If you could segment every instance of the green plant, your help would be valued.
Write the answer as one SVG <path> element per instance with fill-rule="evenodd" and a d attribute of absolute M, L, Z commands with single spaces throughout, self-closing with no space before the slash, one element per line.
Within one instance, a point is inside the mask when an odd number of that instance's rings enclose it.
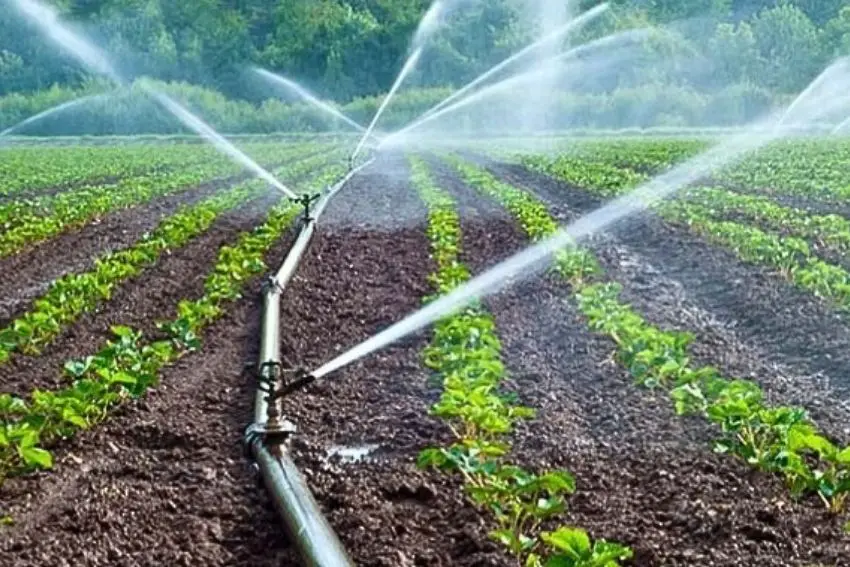
<path fill-rule="evenodd" d="M 52 457 L 48 449 L 53 444 L 106 419 L 111 409 L 128 398 L 138 398 L 157 383 L 161 369 L 200 347 L 199 337 L 202 330 L 222 314 L 226 304 L 234 299 L 252 275 L 264 269 L 263 256 L 300 212 L 299 206 L 284 201 L 269 212 L 266 222 L 252 231 L 242 234 L 235 245 L 221 250 L 218 260 L 205 281 L 204 294 L 197 300 L 180 302 L 176 319 L 159 325 L 167 339 L 148 342 L 139 331 L 123 326 L 112 327 L 114 338 L 95 354 L 84 358 L 68 361 L 65 365 L 65 372 L 73 381 L 70 386 L 54 392 L 34 391 L 28 401 L 8 395 L 0 397 L 0 482 L 9 475 L 52 467 Z M 326 169 L 316 177 L 302 181 L 299 185 L 315 182 L 323 185 L 341 174 L 343 168 L 335 166 Z M 234 269 L 234 258 L 240 258 L 239 269 Z"/>
<path fill-rule="evenodd" d="M 418 466 L 456 472 L 463 476 L 465 491 L 472 502 L 491 513 L 498 525 L 489 536 L 501 545 L 522 565 L 536 565 L 546 553 L 540 538 L 541 526 L 566 510 L 566 497 L 575 491 L 575 479 L 565 471 L 546 471 L 538 474 L 509 463 L 507 459 L 510 449 L 509 435 L 517 421 L 535 417 L 534 409 L 519 405 L 514 397 L 499 391 L 505 372 L 494 320 L 481 306 L 473 304 L 437 322 L 432 341 L 423 353 L 425 365 L 438 373 L 442 383 L 442 394 L 429 413 L 445 421 L 456 441 L 447 447 L 432 447 L 421 451 Z M 433 183 L 426 166 L 421 160 L 410 158 L 413 184 L 429 210 L 428 235 L 437 269 L 428 279 L 438 295 L 447 293 L 468 279 L 470 272 L 457 260 L 461 247 L 461 228 L 454 201 Z M 517 198 L 512 203 L 527 222 L 534 226 L 540 238 L 553 229 L 553 221 L 547 221 L 540 207 L 529 207 L 530 201 Z M 558 260 L 582 270 L 590 263 L 563 256 Z"/>
<path fill-rule="evenodd" d="M 582 529 L 561 527 L 557 531 L 544 533 L 542 538 L 555 552 L 546 563 L 545 567 L 617 567 L 622 561 L 633 558 L 632 550 L 622 545 L 604 540 L 598 540 L 592 543 L 587 533 Z"/>
<path fill-rule="evenodd" d="M 601 270 L 591 270 L 589 279 L 586 268 L 594 262 L 576 260 L 559 264 L 557 272 L 575 287 L 575 298 L 591 329 L 609 335 L 617 346 L 615 358 L 628 369 L 638 384 L 647 387 L 668 389 L 678 414 L 699 414 L 716 424 L 721 432 L 714 445 L 717 452 L 733 454 L 758 469 L 783 475 L 795 495 L 811 492 L 817 494 L 831 511 L 839 514 L 846 506 L 848 487 L 846 458 L 850 449 L 836 447 L 817 432 L 804 410 L 792 407 L 766 405 L 760 388 L 755 382 L 725 379 L 713 367 L 693 368 L 687 352 L 693 338 L 690 334 L 662 330 L 648 323 L 629 306 L 619 301 L 620 287 L 617 283 L 593 282 L 601 278 Z M 742 257 L 762 263 L 772 263 L 795 282 L 843 303 L 850 292 L 850 278 L 842 269 L 811 258 L 808 245 L 801 239 L 767 234 L 755 228 L 711 219 L 714 211 L 697 203 L 683 201 L 663 203 L 658 210 L 665 218 L 674 219 L 733 247 Z M 551 225 L 537 215 L 520 214 L 522 206 L 533 197 L 516 195 L 520 190 L 498 183 L 488 174 L 471 165 L 454 160 L 454 164 L 471 185 L 506 206 L 530 237 L 534 238 Z M 530 160 L 537 168 L 574 182 L 581 178 L 583 159 L 556 160 L 556 167 L 543 157 Z M 621 192 L 640 182 L 643 176 L 612 175 L 605 194 Z M 608 163 L 588 165 L 592 171 L 611 173 L 615 168 Z M 841 225 L 835 221 L 819 220 L 814 223 L 821 230 Z M 799 214 L 782 211 L 782 215 L 798 219 L 800 228 L 807 223 Z M 562 254 L 575 257 L 579 249 L 567 248 Z"/>

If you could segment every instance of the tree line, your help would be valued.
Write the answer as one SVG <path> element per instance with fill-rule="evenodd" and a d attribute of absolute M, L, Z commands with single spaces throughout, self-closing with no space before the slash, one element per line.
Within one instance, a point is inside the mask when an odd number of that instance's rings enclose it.
<path fill-rule="evenodd" d="M 410 40 L 431 0 L 111 0 L 57 0 L 52 3 L 69 22 L 100 44 L 128 77 L 150 76 L 166 82 L 183 82 L 201 106 L 222 106 L 219 94 L 238 105 L 228 110 L 231 115 L 246 102 L 256 110 L 273 92 L 245 75 L 246 64 L 258 65 L 296 78 L 321 96 L 366 109 L 371 107 L 370 99 L 388 90 L 410 48 Z M 656 112 L 673 124 L 700 123 L 716 100 L 728 100 L 738 108 L 729 111 L 729 122 L 745 118 L 802 90 L 834 57 L 850 53 L 850 7 L 840 0 L 612 0 L 613 9 L 573 38 L 576 42 L 639 26 L 663 25 L 677 37 L 673 44 L 643 46 L 653 56 L 587 83 L 584 93 L 564 95 L 570 108 L 584 108 L 583 95 L 608 96 L 608 106 L 650 101 L 665 89 L 673 93 L 672 108 L 659 108 Z M 410 84 L 429 93 L 460 86 L 540 34 L 533 7 L 545 0 L 461 0 L 431 44 Z M 57 50 L 12 10 L 0 11 L 0 125 L 15 119 L 13 110 L 36 111 L 45 104 L 99 88 L 77 62 Z M 682 65 L 659 70 L 656 61 L 669 55 L 682 56 Z M 600 0 L 582 0 L 572 13 L 596 5 Z M 432 96 L 411 94 L 412 99 L 428 105 Z M 624 109 L 624 124 L 635 116 Z"/>

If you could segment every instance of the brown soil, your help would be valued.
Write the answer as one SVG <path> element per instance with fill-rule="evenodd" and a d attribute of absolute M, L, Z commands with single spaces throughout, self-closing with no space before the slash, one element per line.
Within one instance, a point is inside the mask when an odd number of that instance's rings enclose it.
<path fill-rule="evenodd" d="M 111 299 L 102 303 L 96 311 L 85 314 L 67 328 L 50 344 L 45 347 L 40 355 L 31 356 L 15 353 L 8 363 L 0 365 L 0 382 L 3 392 L 24 395 L 36 388 L 54 390 L 68 379 L 62 374 L 65 362 L 86 353 L 94 353 L 112 337 L 110 329 L 115 325 L 126 325 L 140 330 L 149 336 L 157 333 L 156 322 L 174 319 L 176 304 L 182 298 L 202 295 L 204 282 L 209 267 L 214 265 L 220 247 L 234 240 L 239 233 L 250 229 L 263 220 L 264 214 L 276 199 L 276 195 L 267 194 L 221 215 L 208 230 L 181 248 L 164 252 L 155 265 L 145 269 L 139 276 L 130 279 L 115 290 Z"/>
<path fill-rule="evenodd" d="M 545 277 L 489 298 L 511 377 L 506 385 L 541 414 L 516 432 L 515 462 L 537 469 L 550 466 L 565 467 L 577 476 L 579 490 L 570 500 L 569 522 L 635 547 L 639 566 L 846 565 L 850 545 L 837 520 L 827 518 L 815 501 L 792 502 L 779 481 L 710 451 L 711 430 L 703 421 L 676 418 L 665 394 L 638 389 L 611 359 L 614 343 L 589 331 L 570 303 L 570 289 Z M 9 565 L 295 565 L 298 561 L 241 451 L 241 434 L 251 417 L 252 379 L 242 370 L 257 357 L 259 309 L 258 283 L 206 334 L 203 352 L 189 356 L 164 374 L 162 385 L 143 400 L 123 408 L 106 425 L 62 445 L 56 471 L 8 481 L 0 491 L 0 508 L 11 513 L 17 524 L 0 530 L 0 551 Z M 300 427 L 292 451 L 324 511 L 358 566 L 499 566 L 512 564 L 486 536 L 491 520 L 467 504 L 455 477 L 417 470 L 414 461 L 420 448 L 447 441 L 449 432 L 426 412 L 439 393 L 418 358 L 429 336 L 423 331 L 332 374 L 284 401 L 287 416 Z M 282 299 L 282 350 L 288 364 L 310 370 L 417 309 L 430 290 L 426 278 L 433 268 L 425 235 L 426 211 L 407 182 L 408 172 L 400 156 L 388 156 L 345 188 L 330 206 L 301 265 Z M 439 182 L 458 197 L 464 233 L 464 259 L 476 272 L 525 245 L 524 237 L 506 215 L 441 169 Z M 360 446 L 379 445 L 367 460 L 351 464 L 326 454 L 335 446 Z M 274 252 L 272 265 L 278 265 L 291 239 L 284 239 Z M 654 291 L 628 287 L 647 304 Z M 574 202 L 563 198 L 562 214 L 575 214 Z M 188 282 L 179 295 L 196 293 Z"/>
<path fill-rule="evenodd" d="M 633 386 L 627 373 L 610 359 L 615 345 L 605 337 L 591 334 L 570 300 L 569 288 L 546 276 L 490 299 L 515 391 L 526 404 L 539 410 L 538 418 L 519 431 L 516 447 L 517 462 L 538 467 L 564 467 L 576 476 L 579 490 L 570 501 L 570 521 L 589 530 L 593 536 L 626 542 L 636 550 L 635 565 L 732 566 L 842 565 L 850 553 L 850 537 L 843 533 L 842 520 L 828 516 L 815 499 L 794 503 L 780 479 L 754 472 L 734 458 L 712 454 L 709 445 L 715 431 L 703 420 L 677 418 L 667 395 Z M 658 311 L 670 309 L 678 327 L 684 327 L 681 312 L 664 300 L 670 292 L 656 287 L 641 288 L 639 278 L 625 279 L 625 299 L 658 318 Z M 701 354 L 707 358 L 723 357 L 725 343 Z M 684 235 L 665 234 L 669 248 L 677 247 Z M 609 274 L 618 279 L 625 274 L 606 262 Z M 572 206 L 571 193 L 562 193 L 560 204 Z M 610 251 L 611 242 L 597 243 L 598 252 Z M 539 189 L 541 180 L 527 178 L 525 183 Z M 646 233 L 638 233 L 628 242 L 645 241 Z M 753 357 L 752 350 L 739 349 L 734 354 Z M 764 365 L 758 358 L 749 365 Z M 760 376 L 769 382 L 774 375 Z"/>
<path fill-rule="evenodd" d="M 846 370 L 850 365 L 850 328 L 846 319 L 825 302 L 800 289 L 769 269 L 741 262 L 731 251 L 711 246 L 682 227 L 670 226 L 649 214 L 619 223 L 609 234 L 595 240 L 593 246 L 609 277 L 625 285 L 622 298 L 652 323 L 668 329 L 690 330 L 697 335 L 691 350 L 697 363 L 718 366 L 726 375 L 755 379 L 764 386 L 769 397 L 776 402 L 801 405 L 807 408 L 823 428 L 839 441 L 850 441 L 850 383 L 846 378 Z M 490 164 L 492 170 L 521 186 L 531 189 L 555 208 L 561 221 L 565 222 L 598 206 L 601 201 L 586 192 L 517 166 Z"/>
<path fill-rule="evenodd" d="M 187 357 L 163 373 L 161 385 L 148 393 L 144 399 L 121 408 L 103 425 L 58 447 L 54 471 L 7 480 L 0 490 L 0 510 L 16 520 L 13 525 L 0 529 L 1 565 L 293 565 L 275 512 L 266 499 L 242 449 L 242 432 L 250 420 L 254 385 L 244 367 L 256 358 L 260 310 L 258 278 L 227 314 L 204 334 L 202 352 Z M 120 292 L 108 308 L 115 312 L 80 324 L 90 340 L 78 344 L 76 354 L 92 353 L 106 337 L 103 331 L 110 320 L 126 324 L 130 319 L 147 327 L 153 319 L 172 316 L 178 299 L 196 297 L 217 248 L 260 221 L 270 203 L 260 200 L 231 215 L 202 237 L 204 245 L 181 249 Z M 282 239 L 269 256 L 270 265 L 279 265 L 292 242 L 292 235 Z M 132 308 L 143 309 L 144 315 L 131 312 Z"/>
<path fill-rule="evenodd" d="M 13 255 L 0 259 L 0 289 L 4 290 L 0 303 L 0 326 L 4 326 L 29 308 L 31 301 L 45 292 L 52 281 L 66 274 L 91 269 L 95 258 L 109 251 L 125 248 L 138 241 L 140 237 L 154 228 L 164 218 L 172 214 L 182 206 L 194 204 L 225 188 L 233 186 L 247 176 L 240 176 L 212 181 L 191 189 L 163 197 L 143 205 L 114 212 L 63 233 L 55 237 L 28 247 Z"/>

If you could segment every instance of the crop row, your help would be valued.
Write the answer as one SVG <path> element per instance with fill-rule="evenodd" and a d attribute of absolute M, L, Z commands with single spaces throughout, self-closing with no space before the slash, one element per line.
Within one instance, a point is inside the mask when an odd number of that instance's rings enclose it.
<path fill-rule="evenodd" d="M 741 194 L 725 189 L 705 187 L 687 191 L 682 197 L 687 201 L 707 208 L 714 217 L 726 217 L 754 222 L 766 228 L 811 239 L 823 246 L 841 252 L 850 251 L 850 222 L 845 217 L 835 214 L 812 214 L 793 207 L 783 206 L 765 196 Z"/>
<path fill-rule="evenodd" d="M 567 471 L 555 470 L 537 474 L 509 462 L 510 434 L 516 421 L 533 417 L 535 410 L 517 404 L 499 388 L 506 375 L 493 317 L 477 303 L 439 321 L 435 326 L 432 342 L 424 353 L 425 364 L 438 373 L 444 390 L 430 412 L 447 423 L 455 439 L 451 446 L 427 448 L 421 452 L 418 461 L 420 466 L 461 473 L 467 495 L 476 505 L 493 514 L 498 527 L 489 534 L 523 565 L 533 567 L 545 565 L 617 565 L 618 560 L 631 557 L 632 551 L 618 544 L 600 540 L 592 543 L 586 531 L 562 525 L 551 531 L 542 531 L 544 521 L 549 524 L 566 509 L 566 496 L 575 491 L 575 479 Z M 437 269 L 429 278 L 438 298 L 469 279 L 469 271 L 459 258 L 462 237 L 460 221 L 454 200 L 434 183 L 424 162 L 411 156 L 412 182 L 429 211 L 428 235 Z"/>
<path fill-rule="evenodd" d="M 846 170 L 850 160 L 850 144 L 846 139 L 828 139 L 785 140 L 772 143 L 754 153 L 744 156 L 741 161 L 714 173 L 711 177 L 715 183 L 733 188 L 779 195 L 792 195 L 844 201 L 850 194 L 850 183 L 847 179 Z M 540 155 L 522 155 L 514 157 L 529 166 L 560 170 L 566 180 L 583 187 L 590 187 L 583 183 L 588 176 L 595 176 L 593 187 L 599 190 L 608 189 L 616 191 L 617 178 L 632 178 L 631 183 L 640 183 L 695 155 L 708 146 L 706 141 L 682 139 L 653 139 L 649 138 L 618 141 L 579 141 L 565 147 L 563 152 L 554 160 Z"/>
<path fill-rule="evenodd" d="M 715 444 L 716 451 L 734 454 L 756 469 L 781 474 L 794 494 L 816 493 L 832 512 L 843 512 L 850 490 L 850 448 L 840 448 L 820 433 L 803 408 L 767 405 L 759 384 L 753 381 L 725 378 L 713 367 L 693 368 L 687 350 L 694 337 L 688 333 L 661 330 L 647 322 L 629 306 L 619 300 L 620 287 L 616 283 L 604 281 L 602 270 L 595 259 L 589 260 L 587 251 L 572 247 L 560 252 L 563 256 L 575 255 L 576 260 L 565 263 L 562 255 L 557 264 L 558 272 L 570 281 L 579 307 L 593 330 L 607 334 L 617 343 L 617 360 L 629 370 L 638 384 L 651 388 L 667 388 L 678 414 L 699 414 L 718 426 L 719 436 Z M 508 207 L 517 201 L 514 193 L 523 191 L 506 187 L 486 172 L 472 165 L 455 163 L 468 182 L 486 194 L 503 196 L 497 199 Z M 553 231 L 554 219 L 530 213 L 515 216 L 527 233 L 535 240 Z"/>
<path fill-rule="evenodd" d="M 30 245 L 42 242 L 73 227 L 83 225 L 100 216 L 118 210 L 143 204 L 155 198 L 194 188 L 200 184 L 224 176 L 238 173 L 238 167 L 226 160 L 189 167 L 184 171 L 160 173 L 123 180 L 117 184 L 82 188 L 57 195 L 21 202 L 12 202 L 0 206 L 0 228 L 6 228 L 0 235 L 0 257 L 11 255 Z M 307 145 L 290 148 L 274 156 L 276 163 L 315 152 L 317 148 Z"/>
<path fill-rule="evenodd" d="M 781 275 L 799 287 L 844 308 L 850 307 L 850 274 L 843 267 L 824 261 L 812 252 L 808 243 L 803 239 L 764 231 L 756 227 L 712 218 L 716 211 L 699 204 L 684 202 L 675 202 L 664 205 L 662 214 L 666 220 L 682 224 L 709 241 L 731 249 L 742 259 L 752 263 L 776 267 Z"/>
<path fill-rule="evenodd" d="M 112 409 L 127 399 L 138 398 L 158 382 L 160 371 L 186 354 L 200 349 L 200 336 L 205 328 L 222 316 L 227 305 L 240 297 L 243 289 L 252 278 L 266 270 L 264 256 L 298 215 L 300 207 L 287 200 L 271 209 L 265 222 L 251 231 L 242 233 L 235 243 L 221 248 L 215 265 L 206 277 L 203 296 L 179 302 L 175 319 L 158 325 L 167 338 L 149 341 L 138 330 L 120 326 L 112 328 L 116 337 L 96 353 L 81 360 L 70 360 L 65 364 L 66 371 L 73 381 L 68 387 L 57 391 L 34 391 L 28 400 L 6 394 L 0 396 L 0 481 L 9 475 L 53 467 L 53 459 L 50 446 L 106 419 Z M 299 182 L 296 186 L 298 191 L 332 182 L 343 173 L 342 165 L 327 167 L 313 178 Z"/>
<path fill-rule="evenodd" d="M 52 282 L 46 294 L 35 301 L 32 309 L 16 319 L 0 332 L 0 363 L 6 362 L 15 350 L 27 354 L 38 354 L 42 348 L 54 340 L 64 328 L 85 313 L 94 311 L 102 302 L 109 299 L 116 287 L 155 264 L 163 253 L 183 246 L 193 239 L 205 233 L 220 215 L 270 190 L 257 181 L 250 181 L 219 193 L 194 205 L 185 207 L 161 221 L 156 228 L 131 247 L 115 252 L 109 252 L 95 260 L 95 267 L 90 271 L 66 275 Z M 311 171 L 326 164 L 334 156 L 321 154 L 285 168 L 282 174 L 285 181 L 294 181 Z"/>
<path fill-rule="evenodd" d="M 193 144 L 189 145 L 157 145 L 148 144 L 128 146 L 89 146 L 4 148 L 0 154 L 0 196 L 13 195 L 24 190 L 35 191 L 53 187 L 97 183 L 103 180 L 128 177 L 151 173 L 155 171 L 226 160 L 213 148 L 208 145 Z M 260 143 L 250 143 L 242 146 L 246 153 L 258 159 L 262 156 L 270 157 L 286 148 L 286 144 Z"/>
<path fill-rule="evenodd" d="M 681 198 L 657 204 L 654 209 L 667 221 L 684 226 L 714 243 L 728 248 L 744 261 L 777 268 L 780 274 L 799 287 L 844 308 L 850 307 L 850 273 L 842 267 L 817 257 L 806 240 L 795 235 L 813 239 L 843 251 L 850 242 L 850 224 L 842 217 L 835 215 L 817 215 L 777 204 L 766 197 L 742 195 L 727 190 L 701 187 L 686 190 Z M 639 184 L 642 176 L 610 165 L 558 159 L 547 163 L 546 158 L 530 157 L 525 161 L 534 168 L 606 197 L 621 194 Z M 761 224 L 775 232 L 723 219 L 730 215 Z M 599 178 L 593 175 L 601 170 L 611 170 L 606 176 L 607 185 L 598 190 L 592 183 Z"/>

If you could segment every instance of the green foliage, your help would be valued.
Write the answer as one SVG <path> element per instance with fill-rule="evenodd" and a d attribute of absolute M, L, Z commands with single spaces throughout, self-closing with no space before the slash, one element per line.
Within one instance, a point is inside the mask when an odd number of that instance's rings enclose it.
<path fill-rule="evenodd" d="M 620 285 L 612 283 L 580 284 L 576 296 L 580 311 L 586 316 L 591 329 L 608 334 L 617 344 L 616 357 L 642 386 L 668 389 L 678 414 L 699 414 L 718 426 L 720 433 L 714 450 L 734 455 L 759 470 L 783 475 L 794 495 L 817 494 L 832 513 L 844 512 L 850 492 L 850 448 L 840 448 L 819 433 L 802 408 L 766 405 L 761 387 L 753 381 L 723 379 L 713 367 L 692 368 L 687 350 L 692 338 L 689 334 L 657 329 L 619 300 Z M 808 243 L 800 238 L 769 233 L 751 226 L 713 219 L 726 211 L 750 217 L 843 247 L 848 241 L 846 222 L 842 218 L 814 215 L 780 206 L 764 198 L 739 195 L 722 190 L 692 189 L 685 192 L 683 199 L 661 203 L 656 209 L 666 219 L 683 224 L 713 241 L 734 249 L 744 260 L 774 266 L 798 285 L 847 307 L 850 296 L 850 275 L 841 268 L 812 257 Z M 595 179 L 612 180 L 596 192 L 607 197 L 619 194 L 639 184 L 644 176 L 614 164 L 618 152 L 595 152 L 585 167 L 582 156 L 561 157 L 554 159 L 522 158 L 536 168 L 594 191 Z M 788 152 L 785 144 L 767 150 L 756 158 L 756 165 L 747 162 L 732 172 L 723 172 L 720 177 L 750 175 L 765 163 L 775 163 L 777 152 Z M 666 165 L 663 158 L 647 169 L 659 172 L 684 155 L 672 152 Z"/>
<path fill-rule="evenodd" d="M 46 294 L 35 300 L 32 309 L 16 319 L 0 331 L 0 361 L 6 361 L 14 350 L 27 354 L 37 354 L 59 334 L 63 328 L 83 314 L 94 310 L 103 301 L 110 299 L 115 288 L 130 278 L 138 276 L 144 269 L 155 264 L 161 255 L 169 250 L 179 248 L 208 229 L 219 215 L 259 195 L 267 189 L 263 182 L 250 181 L 191 206 L 185 207 L 173 215 L 164 219 L 153 231 L 145 235 L 133 246 L 117 252 L 109 252 L 95 260 L 95 268 L 87 272 L 66 275 L 54 281 Z M 335 154 L 323 154 L 305 160 L 289 169 L 295 175 L 323 165 Z M 237 262 L 237 268 L 224 273 L 230 278 L 242 275 L 239 271 L 246 262 L 246 258 L 237 258 L 227 265 Z"/>
<path fill-rule="evenodd" d="M 197 187 L 199 183 L 208 182 L 225 175 L 233 175 L 240 172 L 240 167 L 213 154 L 200 151 L 200 156 L 192 157 L 185 170 L 165 171 L 154 171 L 122 179 L 114 183 L 87 185 L 55 195 L 38 196 L 31 199 L 12 200 L 0 205 L 0 225 L 5 229 L 0 235 L 0 257 L 17 253 L 26 246 L 36 244 L 108 213 L 145 203 L 157 197 L 171 194 Z M 279 145 L 268 144 L 256 157 L 263 163 L 275 163 L 317 151 L 320 146 L 296 146 L 282 150 Z M 45 181 L 23 177 L 35 187 Z M 22 151 L 21 156 L 29 156 L 33 151 Z M 91 175 L 90 170 L 84 170 L 83 176 Z M 177 168 L 177 162 L 173 162 L 171 166 Z"/>
<path fill-rule="evenodd" d="M 542 534 L 543 540 L 558 552 L 546 563 L 546 567 L 616 567 L 620 561 L 631 559 L 633 555 L 631 549 L 616 543 L 600 540 L 592 542 L 585 531 L 575 528 L 568 528 L 562 527 L 555 531 Z"/>
<path fill-rule="evenodd" d="M 253 64 L 285 72 L 324 97 L 352 103 L 346 109 L 362 121 L 370 118 L 379 94 L 388 90 L 409 50 L 410 40 L 430 2 L 426 0 L 261 0 L 225 4 L 211 0 L 183 3 L 156 0 L 114 1 L 64 2 L 63 16 L 91 30 L 121 69 L 131 77 L 150 76 L 169 82 L 171 91 L 188 101 L 220 130 L 261 132 L 328 128 L 331 123 L 304 105 L 282 105 L 268 85 L 245 79 L 244 68 Z M 591 94 L 563 96 L 554 128 L 571 125 L 611 127 L 731 123 L 751 119 L 782 101 L 784 93 L 799 92 L 837 55 L 849 53 L 847 11 L 841 0 L 746 1 L 726 0 L 668 0 L 636 3 L 619 0 L 611 12 L 576 34 L 576 42 L 631 28 L 675 22 L 677 31 L 663 42 L 657 37 L 640 46 L 642 57 L 620 69 L 583 78 Z M 432 100 L 416 107 L 420 113 L 440 99 L 429 89 L 461 86 L 535 38 L 554 23 L 525 4 L 502 0 L 468 3 L 448 16 L 448 24 L 433 39 L 414 80 Z M 0 47 L 0 96 L 0 124 L 8 125 L 67 100 L 104 89 L 20 20 L 13 10 L 0 14 L 0 25 L 5 41 Z M 179 126 L 136 92 L 50 119 L 34 128 L 34 133 L 104 133 L 176 132 Z M 398 125 L 412 117 L 411 106 L 392 106 L 387 116 L 387 125 Z M 735 95 L 746 98 L 746 104 L 738 105 Z M 414 91 L 410 101 L 424 98 Z M 599 2 L 583 2 L 584 9 Z"/>
<path fill-rule="evenodd" d="M 456 439 L 449 447 L 433 447 L 420 452 L 418 466 L 457 472 L 464 477 L 466 493 L 474 503 L 494 516 L 498 527 L 489 534 L 492 539 L 500 544 L 522 565 L 558 565 L 563 551 L 547 539 L 541 530 L 544 522 L 555 519 L 566 510 L 566 497 L 575 492 L 575 479 L 565 471 L 553 470 L 536 474 L 507 462 L 510 445 L 508 436 L 517 421 L 534 417 L 534 409 L 514 404 L 499 388 L 505 377 L 505 369 L 501 359 L 501 349 L 492 317 L 477 305 L 469 307 L 436 323 L 432 343 L 424 352 L 425 365 L 438 373 L 444 387 L 440 398 L 430 412 L 447 423 Z M 438 295 L 446 294 L 469 278 L 467 270 L 459 261 L 461 229 L 453 198 L 434 184 L 424 161 L 411 157 L 412 181 L 429 210 L 428 234 L 437 269 L 430 279 Z M 554 228 L 540 205 L 535 206 L 514 191 L 505 194 L 505 198 L 540 237 Z M 622 559 L 631 552 L 622 546 Z M 494 194 L 504 187 L 490 187 Z M 616 561 L 598 565 L 617 566 Z M 592 563 L 575 563 L 579 565 L 596 565 Z"/>
<path fill-rule="evenodd" d="M 200 298 L 180 302 L 176 319 L 159 325 L 167 338 L 149 343 L 138 330 L 118 325 L 112 328 L 114 339 L 92 356 L 65 362 L 65 372 L 72 380 L 71 386 L 55 391 L 36 391 L 26 400 L 6 394 L 0 395 L 0 481 L 10 475 L 51 468 L 53 463 L 50 446 L 106 419 L 111 409 L 127 399 L 140 397 L 151 387 L 157 384 L 160 370 L 186 354 L 200 348 L 200 333 L 210 324 L 221 316 L 226 305 L 236 298 L 249 280 L 266 268 L 262 258 L 301 211 L 299 206 L 286 201 L 271 209 L 265 223 L 242 235 L 234 245 L 221 248 L 216 264 L 205 280 L 204 294 Z M 343 166 L 331 166 L 313 178 L 299 183 L 300 188 L 313 184 L 322 186 L 343 174 Z M 301 164 L 281 173 L 286 176 L 309 171 Z"/>

